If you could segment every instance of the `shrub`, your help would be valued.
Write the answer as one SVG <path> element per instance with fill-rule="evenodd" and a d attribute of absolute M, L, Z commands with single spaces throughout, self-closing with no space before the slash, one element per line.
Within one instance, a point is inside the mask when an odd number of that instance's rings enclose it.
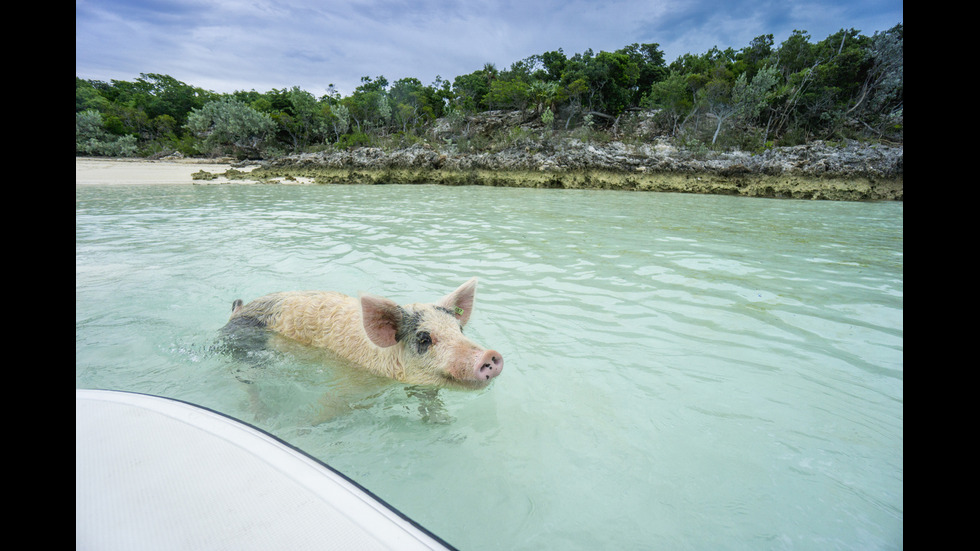
<path fill-rule="evenodd" d="M 338 149 L 343 150 L 358 147 L 367 147 L 372 145 L 372 141 L 371 136 L 363 132 L 355 132 L 341 135 L 335 145 Z"/>
<path fill-rule="evenodd" d="M 99 156 L 127 157 L 136 155 L 137 149 L 137 141 L 135 136 L 129 135 L 115 136 L 106 131 L 103 123 L 102 116 L 99 112 L 93 109 L 76 113 L 76 154 Z"/>
<path fill-rule="evenodd" d="M 200 109 L 194 109 L 188 117 L 187 128 L 201 139 L 203 150 L 212 153 L 228 151 L 240 158 L 260 156 L 268 141 L 272 140 L 275 124 L 268 114 L 256 111 L 244 103 L 231 98 L 225 98 L 218 101 L 212 101 L 206 104 Z"/>

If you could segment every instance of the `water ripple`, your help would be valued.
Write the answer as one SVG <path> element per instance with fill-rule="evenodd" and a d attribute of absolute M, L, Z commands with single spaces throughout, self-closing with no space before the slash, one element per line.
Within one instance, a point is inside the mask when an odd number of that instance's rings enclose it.
<path fill-rule="evenodd" d="M 482 549 L 489 541 L 514 550 L 571 537 L 584 548 L 667 542 L 667 547 L 743 549 L 785 547 L 900 548 L 903 522 L 903 272 L 901 204 L 750 200 L 726 197 L 428 186 L 231 186 L 76 187 L 76 386 L 130 389 L 188 399 L 253 421 L 341 469 L 462 549 Z M 382 293 L 400 302 L 432 301 L 474 275 L 481 277 L 474 316 L 466 332 L 507 357 L 507 371 L 485 392 L 439 394 L 452 423 L 438 427 L 418 422 L 418 400 L 399 386 L 368 392 L 304 353 L 264 357 L 263 368 L 251 368 L 265 402 L 260 411 L 233 374 L 244 367 L 210 351 L 214 333 L 227 319 L 232 301 L 292 288 Z M 343 414 L 327 422 L 313 420 L 336 405 L 337 392 L 346 397 Z M 438 487 L 444 501 L 431 503 L 432 487 Z M 484 512 L 477 524 L 468 521 L 472 509 Z"/>

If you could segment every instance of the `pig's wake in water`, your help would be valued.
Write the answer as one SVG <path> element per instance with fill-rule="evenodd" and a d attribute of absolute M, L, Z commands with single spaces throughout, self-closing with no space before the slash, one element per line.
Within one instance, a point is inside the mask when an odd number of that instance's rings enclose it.
<path fill-rule="evenodd" d="M 503 357 L 498 351 L 486 349 L 465 337 L 462 331 L 472 312 L 477 278 L 473 278 L 437 302 L 400 305 L 383 297 L 364 295 L 357 298 L 335 292 L 319 291 L 301 291 L 272 293 L 245 304 L 240 300 L 234 301 L 232 316 L 221 332 L 227 335 L 259 329 L 270 331 L 305 345 L 329 350 L 350 363 L 377 375 L 414 385 L 429 385 L 476 389 L 485 387 L 503 369 Z"/>

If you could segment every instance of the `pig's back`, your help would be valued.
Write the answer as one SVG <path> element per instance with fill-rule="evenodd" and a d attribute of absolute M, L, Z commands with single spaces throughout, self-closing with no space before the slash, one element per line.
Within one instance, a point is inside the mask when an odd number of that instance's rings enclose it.
<path fill-rule="evenodd" d="M 331 348 L 335 348 L 335 341 L 349 339 L 363 333 L 359 304 L 356 299 L 340 293 L 323 291 L 295 291 L 291 292 L 274 293 L 254 300 L 238 309 L 233 317 L 241 318 L 308 345 Z"/>

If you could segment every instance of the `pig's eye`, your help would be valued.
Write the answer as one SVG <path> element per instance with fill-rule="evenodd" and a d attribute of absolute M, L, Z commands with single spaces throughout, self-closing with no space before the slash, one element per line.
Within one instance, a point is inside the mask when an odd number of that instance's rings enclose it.
<path fill-rule="evenodd" d="M 432 340 L 430 334 L 427 332 L 423 331 L 418 333 L 416 339 L 417 349 L 419 354 L 425 353 L 432 344 Z"/>

